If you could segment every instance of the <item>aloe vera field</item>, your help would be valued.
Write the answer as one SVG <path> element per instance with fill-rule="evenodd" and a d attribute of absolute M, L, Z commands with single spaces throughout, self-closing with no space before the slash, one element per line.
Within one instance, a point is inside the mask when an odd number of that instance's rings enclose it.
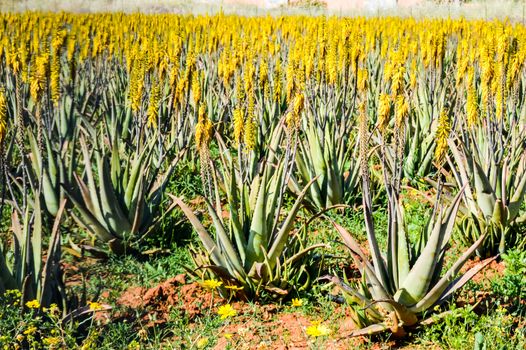
<path fill-rule="evenodd" d="M 92 12 L 85 13 L 13 11 L 0 13 L 0 349 L 525 349 L 526 340 L 526 26 L 517 20 L 378 16 L 371 17 L 294 14 L 239 15 L 217 11 L 211 14 Z"/>

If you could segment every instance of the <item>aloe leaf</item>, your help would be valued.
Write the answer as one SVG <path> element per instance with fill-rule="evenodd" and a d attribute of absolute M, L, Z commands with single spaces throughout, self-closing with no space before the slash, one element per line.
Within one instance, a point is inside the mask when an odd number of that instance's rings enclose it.
<path fill-rule="evenodd" d="M 81 215 L 79 219 L 87 229 L 105 242 L 109 241 L 115 237 L 108 230 L 94 215 L 90 210 L 86 207 L 84 202 L 76 197 L 68 188 L 64 187 L 65 192 L 68 197 L 73 203 Z"/>
<path fill-rule="evenodd" d="M 444 237 L 448 234 L 447 229 L 455 221 L 463 191 L 460 191 L 443 219 L 440 212 L 440 214 L 431 234 L 425 247 L 397 292 L 395 296 L 395 300 L 409 306 L 416 303 L 424 297 L 428 291 L 435 269 L 440 269 L 441 267 L 437 266 L 438 256 L 440 253 Z"/>
<path fill-rule="evenodd" d="M 409 273 L 410 269 L 410 265 L 409 242 L 408 244 L 405 222 L 403 215 L 400 209 L 400 205 L 396 205 L 396 214 L 398 217 L 397 240 L 397 262 L 396 260 L 398 280 L 396 285 L 401 285 Z"/>
<path fill-rule="evenodd" d="M 212 261 L 215 265 L 220 266 L 225 266 L 226 262 L 218 247 L 214 241 L 208 233 L 202 224 L 189 207 L 179 198 L 170 194 L 168 194 L 171 199 L 180 207 L 196 231 L 208 254 L 212 257 Z"/>
<path fill-rule="evenodd" d="M 95 182 L 93 173 L 93 169 L 90 156 L 87 147 L 86 143 L 83 137 L 80 139 L 81 149 L 84 157 L 85 165 L 85 172 L 88 181 L 87 186 L 92 207 L 92 212 L 99 222 L 104 222 L 104 217 L 102 211 L 100 200 L 98 195 L 99 191 L 98 187 Z"/>
<path fill-rule="evenodd" d="M 259 262 L 263 260 L 263 252 L 262 247 L 266 246 L 268 234 L 267 231 L 267 204 L 267 186 L 269 179 L 268 173 L 265 173 L 259 186 L 257 198 L 253 212 L 246 252 L 246 263 L 249 267 L 255 262 Z"/>
<path fill-rule="evenodd" d="M 451 163 L 451 169 L 455 175 L 457 182 L 462 186 L 466 186 L 465 191 L 465 197 L 466 204 L 470 210 L 471 213 L 477 215 L 478 211 L 473 195 L 473 191 L 470 180 L 470 175 L 474 175 L 469 170 L 466 160 L 466 158 L 461 155 L 456 145 L 452 140 L 448 140 L 448 144 L 452 154 L 455 160 L 456 166 Z"/>
<path fill-rule="evenodd" d="M 399 320 L 403 322 L 403 325 L 412 326 L 418 322 L 418 318 L 416 314 L 406 307 L 406 306 L 391 299 L 378 299 L 380 300 L 374 300 L 373 304 L 374 303 L 385 303 L 391 305 L 395 311 L 397 316 Z"/>
<path fill-rule="evenodd" d="M 105 220 L 113 233 L 119 238 L 124 237 L 131 232 L 131 225 L 121 208 L 121 204 L 117 198 L 113 188 L 109 166 L 105 157 L 97 156 L 98 163 L 101 205 Z"/>
<path fill-rule="evenodd" d="M 296 215 L 300 208 L 303 200 L 309 188 L 318 178 L 313 178 L 304 188 L 300 194 L 297 198 L 293 206 L 289 212 L 286 218 L 281 227 L 274 238 L 272 243 L 268 254 L 271 265 L 273 267 L 277 258 L 281 255 L 286 244 L 288 240 L 288 235 L 294 224 Z"/>
<path fill-rule="evenodd" d="M 42 238 L 42 215 L 40 205 L 40 201 L 35 200 L 34 205 L 33 218 L 33 222 L 31 226 L 27 221 L 28 226 L 26 229 L 26 234 L 30 236 L 31 243 L 28 251 L 32 252 L 32 270 L 28 271 L 31 275 L 31 279 L 35 287 L 34 292 L 38 294 L 39 280 L 39 276 L 41 275 L 42 261 L 42 247 L 43 243 Z"/>
<path fill-rule="evenodd" d="M 244 201 L 239 197 L 238 190 L 236 185 L 235 176 L 235 171 L 232 167 L 231 177 L 229 183 L 230 190 L 228 192 L 228 204 L 230 216 L 230 223 L 235 241 L 240 257 L 242 263 L 244 264 L 246 260 L 246 255 L 245 248 L 247 245 L 245 234 L 239 216 L 240 211 L 242 216 L 244 213 L 243 207 Z M 241 202 L 241 209 L 242 210 L 238 211 L 237 204 Z"/>
<path fill-rule="evenodd" d="M 60 283 L 59 277 L 60 275 L 61 245 L 60 222 L 66 203 L 65 199 L 61 203 L 57 213 L 51 233 L 50 241 L 46 260 L 41 275 L 41 285 L 40 302 L 42 306 L 49 307 L 53 301 L 53 293 L 57 292 L 59 288 L 58 284 Z"/>
<path fill-rule="evenodd" d="M 151 144 L 148 144 L 134 161 L 129 161 L 126 167 L 131 169 L 127 183 L 125 191 L 125 205 L 129 208 L 132 202 L 135 198 L 133 197 L 139 177 L 143 177 L 143 170 L 146 165 L 150 164 L 150 161 L 152 154 Z"/>
<path fill-rule="evenodd" d="M 477 241 L 468 249 L 462 255 L 434 286 L 432 289 L 413 306 L 409 309 L 417 313 L 428 309 L 439 299 L 455 277 L 465 263 L 485 239 L 487 235 L 481 235 Z"/>
<path fill-rule="evenodd" d="M 478 273 L 496 259 L 499 256 L 495 256 L 483 260 L 479 262 L 474 266 L 472 267 L 460 277 L 456 279 L 453 283 L 451 283 L 441 296 L 440 299 L 435 302 L 436 305 L 440 305 L 448 300 L 452 295 L 456 291 L 461 288 L 469 281 Z"/>
<path fill-rule="evenodd" d="M 526 194 L 526 171 L 523 171 L 521 175 L 517 174 L 519 176 L 520 180 L 517 185 L 515 189 L 514 193 L 511 194 L 511 198 L 508 205 L 509 215 L 509 220 L 512 221 L 518 216 L 521 207 L 524 201 Z"/>
<path fill-rule="evenodd" d="M 474 174 L 475 186 L 477 193 L 477 201 L 478 205 L 486 218 L 491 218 L 495 207 L 496 196 L 491 185 L 484 172 L 478 163 L 475 163 L 475 172 Z"/>
<path fill-rule="evenodd" d="M 205 198 L 209 212 L 212 218 L 216 232 L 217 239 L 218 245 L 224 251 L 223 255 L 228 262 L 230 262 L 233 268 L 240 273 L 244 270 L 237 252 L 232 244 L 230 237 L 228 236 L 220 219 L 218 215 L 210 202 Z"/>
<path fill-rule="evenodd" d="M 371 253 L 375 274 L 385 288 L 391 284 L 387 272 L 385 263 L 381 255 L 376 236 L 372 214 L 372 203 L 370 191 L 370 184 L 367 176 L 362 176 L 362 200 L 367 236 Z"/>

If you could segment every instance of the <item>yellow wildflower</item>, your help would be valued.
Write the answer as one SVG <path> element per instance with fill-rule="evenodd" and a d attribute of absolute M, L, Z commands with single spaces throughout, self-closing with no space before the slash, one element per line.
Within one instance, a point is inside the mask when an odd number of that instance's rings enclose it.
<path fill-rule="evenodd" d="M 34 334 L 37 330 L 38 329 L 34 326 L 31 326 L 23 332 L 25 335 L 29 335 L 30 336 Z"/>
<path fill-rule="evenodd" d="M 330 334 L 331 332 L 329 328 L 318 321 L 314 321 L 316 322 L 311 322 L 311 326 L 307 327 L 306 331 L 307 335 L 311 336 L 312 337 L 326 336 Z"/>
<path fill-rule="evenodd" d="M 226 318 L 235 316 L 237 313 L 237 312 L 230 304 L 227 304 L 220 306 L 217 312 L 221 319 L 226 319 Z"/>
<path fill-rule="evenodd" d="M 215 289 L 219 287 L 223 284 L 223 282 L 215 280 L 216 279 L 208 279 L 210 280 L 206 280 L 200 283 L 201 286 L 208 289 Z"/>
<path fill-rule="evenodd" d="M 303 306 L 303 301 L 301 299 L 297 298 L 293 298 L 291 302 L 292 306 L 295 307 L 299 307 Z"/>
<path fill-rule="evenodd" d="M 204 349 L 209 343 L 209 338 L 205 337 L 200 339 L 199 339 L 196 344 L 197 348 L 200 349 Z"/>
<path fill-rule="evenodd" d="M 25 303 L 26 307 L 34 309 L 36 309 L 40 308 L 40 304 L 39 301 L 35 299 L 36 300 L 32 300 Z"/>
<path fill-rule="evenodd" d="M 52 347 L 60 344 L 61 342 L 61 338 L 59 337 L 48 337 L 43 339 L 43 344 L 49 347 Z"/>
<path fill-rule="evenodd" d="M 103 308 L 101 304 L 97 302 L 89 302 L 89 307 L 91 311 L 97 311 L 102 309 Z"/>

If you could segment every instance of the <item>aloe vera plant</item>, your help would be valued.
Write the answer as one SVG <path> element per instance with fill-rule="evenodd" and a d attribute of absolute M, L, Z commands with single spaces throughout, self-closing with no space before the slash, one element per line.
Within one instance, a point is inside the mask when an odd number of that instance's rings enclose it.
<path fill-rule="evenodd" d="M 291 182 L 294 193 L 300 193 L 300 187 L 316 177 L 317 179 L 307 192 L 306 201 L 309 205 L 317 210 L 322 210 L 340 204 L 349 204 L 357 195 L 359 172 L 359 167 L 356 161 L 357 152 L 350 134 L 352 127 L 349 122 L 350 118 L 346 118 L 338 124 L 334 117 L 328 117 L 323 122 L 314 117 L 308 119 L 304 140 L 300 141 L 296 159 L 297 171 Z"/>
<path fill-rule="evenodd" d="M 18 212 L 12 211 L 12 223 L 13 239 L 10 247 L 3 247 L 0 253 L 0 293 L 13 289 L 20 290 L 22 294 L 22 306 L 27 301 L 36 299 L 42 307 L 48 307 L 53 303 L 65 307 L 66 299 L 64 293 L 60 263 L 61 257 L 61 244 L 60 221 L 66 202 L 62 201 L 58 209 L 49 240 L 49 247 L 47 252 L 43 252 L 43 241 L 44 235 L 42 215 L 39 200 L 34 200 L 34 206 L 27 205 L 20 218 Z"/>
<path fill-rule="evenodd" d="M 34 186 L 40 185 L 42 202 L 47 212 L 54 217 L 57 215 L 60 203 L 64 200 L 66 196 L 61 184 L 67 184 L 72 182 L 76 164 L 74 142 L 65 141 L 57 151 L 45 133 L 44 136 L 45 150 L 40 150 L 37 144 L 36 138 L 32 131 L 29 131 L 30 159 L 30 168 L 31 180 Z M 19 183 L 19 187 L 23 190 L 23 186 Z"/>
<path fill-rule="evenodd" d="M 287 213 L 283 214 L 283 201 L 285 192 L 287 173 L 287 157 L 273 155 L 274 163 L 263 162 L 261 172 L 250 181 L 236 165 L 236 159 L 230 156 L 222 156 L 222 170 L 219 174 L 221 184 L 227 195 L 225 206 L 221 205 L 216 185 L 216 198 L 215 203 L 205 197 L 206 206 L 213 223 L 213 229 L 206 229 L 189 206 L 184 203 L 182 199 L 172 196 L 173 200 L 183 211 L 197 232 L 204 249 L 204 256 L 199 258 L 198 266 L 207 268 L 223 281 L 235 291 L 235 295 L 240 298 L 258 298 L 264 293 L 276 297 L 284 297 L 291 288 L 306 287 L 310 281 L 304 258 L 310 251 L 323 245 L 305 246 L 298 233 L 291 234 L 296 222 L 296 218 L 308 189 L 317 179 L 311 180 L 302 190 Z M 222 294 L 228 295 L 228 289 L 223 289 Z"/>
<path fill-rule="evenodd" d="M 526 197 L 526 139 L 516 130 L 503 142 L 499 146 L 499 142 L 492 143 L 484 137 L 477 137 L 475 131 L 467 131 L 459 145 L 450 140 L 449 144 L 452 156 L 449 160 L 453 180 L 459 188 L 466 187 L 462 195 L 464 216 L 460 224 L 461 237 L 467 242 L 472 242 L 482 235 L 487 233 L 487 238 L 477 251 L 478 255 L 484 257 L 498 253 L 503 253 L 509 246 L 526 244 L 526 236 L 518 230 L 517 223 L 526 221 L 526 213 L 520 211 Z"/>
<path fill-rule="evenodd" d="M 114 138 L 112 146 L 107 148 L 102 144 L 95 148 L 90 149 L 85 139 L 80 137 L 80 146 L 85 165 L 84 176 L 74 175 L 76 186 L 70 186 L 66 188 L 66 193 L 71 200 L 76 211 L 72 211 L 72 217 L 96 239 L 108 244 L 111 251 L 117 254 L 122 254 L 138 250 L 138 245 L 156 226 L 161 221 L 160 207 L 164 192 L 171 175 L 179 159 L 179 155 L 175 156 L 162 172 L 161 163 L 155 158 L 153 149 L 156 145 L 153 141 L 149 143 L 141 150 L 137 149 L 133 154 L 127 155 L 123 150 L 118 137 Z M 165 211 L 165 216 L 173 207 Z"/>
<path fill-rule="evenodd" d="M 446 301 L 474 275 L 495 258 L 487 259 L 479 263 L 458 278 L 461 268 L 485 239 L 484 234 L 475 242 L 446 270 L 444 260 L 449 248 L 449 241 L 452 235 L 464 188 L 461 189 L 447 209 L 440 205 L 440 189 L 432 213 L 425 227 L 418 235 L 418 239 L 411 239 L 411 235 L 406 224 L 400 197 L 400 187 L 403 162 L 396 158 L 390 158 L 388 152 L 381 157 L 387 199 L 388 216 L 387 250 L 382 253 L 378 241 L 378 235 L 374 225 L 368 163 L 364 157 L 367 141 L 364 137 L 361 146 L 361 162 L 363 206 L 365 225 L 371 260 L 367 256 L 349 232 L 339 225 L 333 223 L 348 248 L 363 278 L 362 282 L 352 284 L 334 277 L 333 281 L 339 285 L 354 310 L 353 321 L 361 328 L 352 335 L 364 335 L 390 330 L 395 333 L 403 332 L 404 327 L 416 326 L 421 323 L 423 314 Z M 383 144 L 381 149 L 389 149 L 390 145 Z M 366 135 L 362 125 L 361 132 Z"/>

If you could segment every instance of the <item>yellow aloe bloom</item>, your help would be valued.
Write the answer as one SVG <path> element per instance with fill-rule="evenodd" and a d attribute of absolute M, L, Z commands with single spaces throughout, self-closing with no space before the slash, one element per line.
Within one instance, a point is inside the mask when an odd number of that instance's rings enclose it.
<path fill-rule="evenodd" d="M 7 132 L 7 103 L 3 88 L 1 88 L 0 91 L 0 144 L 3 142 L 6 136 Z"/>
<path fill-rule="evenodd" d="M 443 110 L 438 120 L 438 127 L 435 135 L 436 143 L 435 154 L 435 158 L 439 164 L 442 164 L 446 155 L 448 148 L 447 140 L 448 140 L 451 129 L 451 123 L 448 114 Z"/>

